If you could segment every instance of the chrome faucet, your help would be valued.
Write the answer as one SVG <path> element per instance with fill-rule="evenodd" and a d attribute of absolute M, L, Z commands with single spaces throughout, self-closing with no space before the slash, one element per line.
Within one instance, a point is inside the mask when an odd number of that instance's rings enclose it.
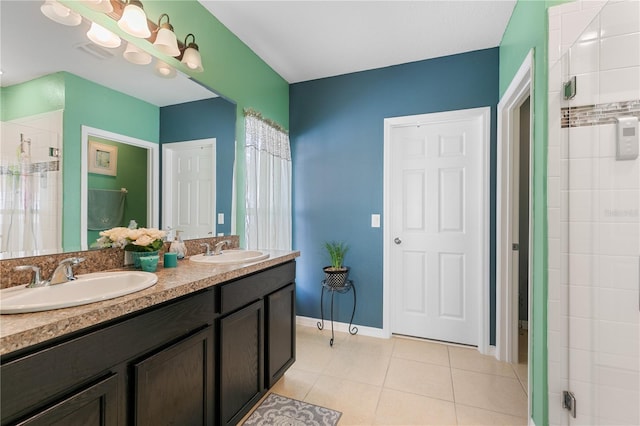
<path fill-rule="evenodd" d="M 220 255 L 221 253 L 222 247 L 226 245 L 228 246 L 232 243 L 231 242 L 230 240 L 223 240 L 215 244 L 214 249 L 213 255 Z"/>
<path fill-rule="evenodd" d="M 76 279 L 73 272 L 72 267 L 76 265 L 85 260 L 85 258 L 75 257 L 71 257 L 73 258 L 68 258 L 61 261 L 54 271 L 48 283 L 50 285 L 54 285 L 68 282 Z"/>
<path fill-rule="evenodd" d="M 213 255 L 211 251 L 210 244 L 208 243 L 201 243 L 200 246 L 202 246 L 206 247 L 206 252 L 202 255 L 207 256 L 211 256 Z"/>
<path fill-rule="evenodd" d="M 22 265 L 20 266 L 16 266 L 13 270 L 20 271 L 24 271 L 31 270 L 34 272 L 33 277 L 30 283 L 25 286 L 28 288 L 34 288 L 47 286 L 49 283 L 45 280 L 41 280 L 41 271 L 39 267 L 32 265 Z"/>

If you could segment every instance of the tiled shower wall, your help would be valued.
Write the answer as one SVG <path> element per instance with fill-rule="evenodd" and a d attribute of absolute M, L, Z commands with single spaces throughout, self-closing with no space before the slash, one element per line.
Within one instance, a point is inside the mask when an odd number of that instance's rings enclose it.
<path fill-rule="evenodd" d="M 60 110 L 1 123 L 2 132 L 0 150 L 0 258 L 7 258 L 60 252 L 62 247 L 62 160 L 61 155 L 62 139 L 63 111 Z M 23 166 L 18 157 L 21 133 L 30 141 L 30 160 Z M 50 147 L 58 151 L 51 152 Z"/>
<path fill-rule="evenodd" d="M 638 311 L 638 297 L 640 242 L 640 160 L 615 161 L 615 121 L 610 116 L 623 115 L 640 116 L 640 1 L 606 1 L 584 1 L 564 4 L 549 9 L 549 104 L 548 201 L 549 258 L 548 331 L 549 421 L 551 425 L 572 424 L 640 424 L 640 374 L 640 315 Z M 562 390 L 572 390 L 578 401 L 577 419 L 572 419 L 561 407 Z M 569 76 L 577 76 L 577 94 L 571 101 L 563 101 L 562 84 Z"/>

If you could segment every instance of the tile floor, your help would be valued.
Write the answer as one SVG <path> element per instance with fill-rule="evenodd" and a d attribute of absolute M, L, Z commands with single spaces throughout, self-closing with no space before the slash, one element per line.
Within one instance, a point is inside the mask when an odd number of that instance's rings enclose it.
<path fill-rule="evenodd" d="M 297 361 L 270 391 L 289 397 L 341 411 L 341 425 L 527 425 L 527 378 L 526 349 L 519 365 L 514 365 L 498 362 L 493 357 L 480 355 L 475 349 L 400 337 L 381 339 L 338 332 L 332 349 L 329 345 L 330 330 L 319 331 L 315 328 L 297 325 Z"/>

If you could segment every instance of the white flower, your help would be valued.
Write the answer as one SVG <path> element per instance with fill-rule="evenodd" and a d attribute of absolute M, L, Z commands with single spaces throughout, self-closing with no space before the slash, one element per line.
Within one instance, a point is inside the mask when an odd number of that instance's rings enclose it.
<path fill-rule="evenodd" d="M 143 228 L 131 229 L 123 227 L 117 227 L 100 232 L 100 238 L 92 245 L 99 248 L 110 247 L 124 248 L 126 245 L 132 244 L 143 247 L 153 244 L 156 240 L 162 240 L 166 234 L 166 232 L 153 228 Z"/>
<path fill-rule="evenodd" d="M 142 246 L 146 246 L 152 244 L 155 240 L 155 238 L 153 238 L 148 235 L 141 235 L 135 240 L 131 242 L 135 245 Z"/>

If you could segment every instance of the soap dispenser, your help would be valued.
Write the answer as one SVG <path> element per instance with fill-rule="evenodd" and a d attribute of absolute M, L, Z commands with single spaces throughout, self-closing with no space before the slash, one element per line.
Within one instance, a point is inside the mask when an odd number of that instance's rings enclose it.
<path fill-rule="evenodd" d="M 169 251 L 177 254 L 177 259 L 182 259 L 186 256 L 187 252 L 185 243 L 184 243 L 180 234 L 181 231 L 176 230 L 175 232 L 176 236 L 170 246 Z"/>

